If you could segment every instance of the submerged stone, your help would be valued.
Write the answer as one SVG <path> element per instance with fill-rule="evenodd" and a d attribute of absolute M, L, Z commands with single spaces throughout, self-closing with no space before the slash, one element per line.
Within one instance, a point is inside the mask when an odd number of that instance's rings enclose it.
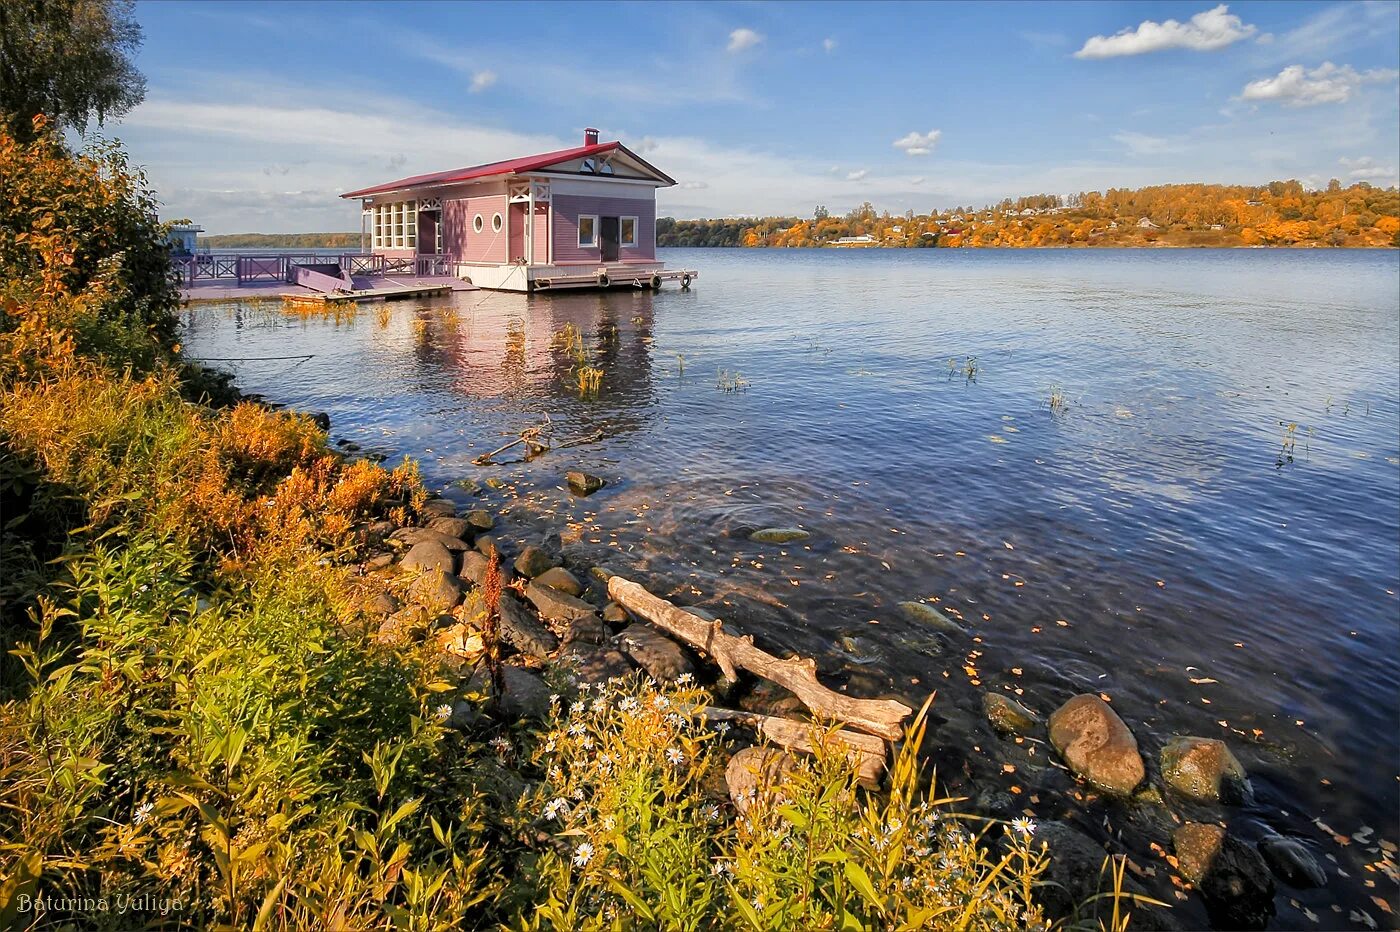
<path fill-rule="evenodd" d="M 998 692 L 986 692 L 983 698 L 983 707 L 988 720 L 999 733 L 1005 734 L 1025 736 L 1038 729 L 1041 723 L 1040 718 L 1018 702 Z"/>
<path fill-rule="evenodd" d="M 942 612 L 932 606 L 922 602 L 914 601 L 901 601 L 897 606 L 905 617 L 913 622 L 949 632 L 963 632 L 962 627 Z"/>
<path fill-rule="evenodd" d="M 1279 835 L 1269 835 L 1258 842 L 1259 851 L 1272 872 L 1279 880 L 1297 889 L 1324 887 L 1327 882 L 1326 873 L 1299 839 Z"/>
<path fill-rule="evenodd" d="M 760 543 L 783 544 L 810 539 L 810 532 L 799 528 L 791 527 L 772 527 L 762 529 L 752 532 L 749 536 L 749 540 Z"/>
<path fill-rule="evenodd" d="M 482 532 L 490 531 L 494 528 L 495 522 L 494 516 L 488 511 L 481 509 L 475 509 L 467 513 L 464 518 L 475 531 Z"/>

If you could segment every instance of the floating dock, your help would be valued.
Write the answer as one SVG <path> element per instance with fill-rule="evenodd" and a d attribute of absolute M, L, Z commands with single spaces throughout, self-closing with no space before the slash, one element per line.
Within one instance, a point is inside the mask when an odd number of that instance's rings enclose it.
<path fill-rule="evenodd" d="M 357 303 L 405 299 L 416 297 L 439 295 L 452 292 L 454 288 L 449 284 L 428 284 L 426 285 L 398 285 L 376 288 L 328 292 L 305 291 L 297 292 L 285 292 L 280 295 L 283 301 L 300 304 L 327 304 L 353 302 Z"/>

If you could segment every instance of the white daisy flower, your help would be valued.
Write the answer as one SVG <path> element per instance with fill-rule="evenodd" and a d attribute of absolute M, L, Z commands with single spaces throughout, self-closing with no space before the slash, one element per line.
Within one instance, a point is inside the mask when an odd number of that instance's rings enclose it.
<path fill-rule="evenodd" d="M 1036 833 L 1037 825 L 1034 820 L 1027 818 L 1018 818 L 1011 821 L 1011 828 L 1028 838 Z"/>
<path fill-rule="evenodd" d="M 576 849 L 573 861 L 574 865 L 578 867 L 585 867 L 590 861 L 594 853 L 594 849 L 593 845 L 587 842 L 582 842 Z"/>
<path fill-rule="evenodd" d="M 567 815 L 569 808 L 567 801 L 561 797 L 553 799 L 547 804 L 544 810 L 544 817 L 547 819 L 558 819 L 562 816 Z"/>
<path fill-rule="evenodd" d="M 686 759 L 684 754 L 679 750 L 675 748 L 668 748 L 666 751 L 666 758 L 670 764 L 677 766 L 683 765 Z"/>
<path fill-rule="evenodd" d="M 135 825 L 140 825 L 148 820 L 153 810 L 153 803 L 147 802 L 141 805 L 136 809 L 133 820 Z"/>
<path fill-rule="evenodd" d="M 437 722 L 443 723 L 449 720 L 452 715 L 452 708 L 448 703 L 438 705 L 434 711 L 434 716 Z"/>

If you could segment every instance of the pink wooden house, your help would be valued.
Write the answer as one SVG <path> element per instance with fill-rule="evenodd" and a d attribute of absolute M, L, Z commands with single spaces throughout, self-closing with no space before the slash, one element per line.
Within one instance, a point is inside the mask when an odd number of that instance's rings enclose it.
<path fill-rule="evenodd" d="M 430 266 L 486 289 L 530 291 L 596 287 L 659 288 L 665 280 L 677 280 L 686 288 L 698 272 L 666 268 L 655 256 L 656 190 L 676 182 L 617 141 L 599 143 L 597 129 L 587 129 L 582 147 L 413 177 L 348 192 L 341 197 L 362 200 L 365 242 L 374 253 L 393 259 L 419 258 L 418 269 Z"/>

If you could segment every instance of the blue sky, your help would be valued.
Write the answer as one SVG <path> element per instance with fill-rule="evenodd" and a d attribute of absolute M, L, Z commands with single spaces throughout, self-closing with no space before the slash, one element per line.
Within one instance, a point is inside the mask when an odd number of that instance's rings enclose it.
<path fill-rule="evenodd" d="M 987 203 L 1008 196 L 1185 181 L 1259 183 L 1286 177 L 1321 186 L 1331 177 L 1394 185 L 1400 156 L 1400 4 L 1394 3 L 1205 3 L 698 3 L 603 4 L 142 2 L 136 10 L 146 38 L 137 63 L 149 79 L 146 103 L 103 131 L 122 139 L 158 189 L 166 217 L 191 217 L 212 232 L 358 230 L 358 208 L 336 198 L 344 190 L 415 174 L 576 145 L 586 125 L 627 143 L 682 183 L 659 194 L 659 211 L 679 217 L 809 214 L 819 202 L 840 213 L 866 200 L 895 212 Z"/>

